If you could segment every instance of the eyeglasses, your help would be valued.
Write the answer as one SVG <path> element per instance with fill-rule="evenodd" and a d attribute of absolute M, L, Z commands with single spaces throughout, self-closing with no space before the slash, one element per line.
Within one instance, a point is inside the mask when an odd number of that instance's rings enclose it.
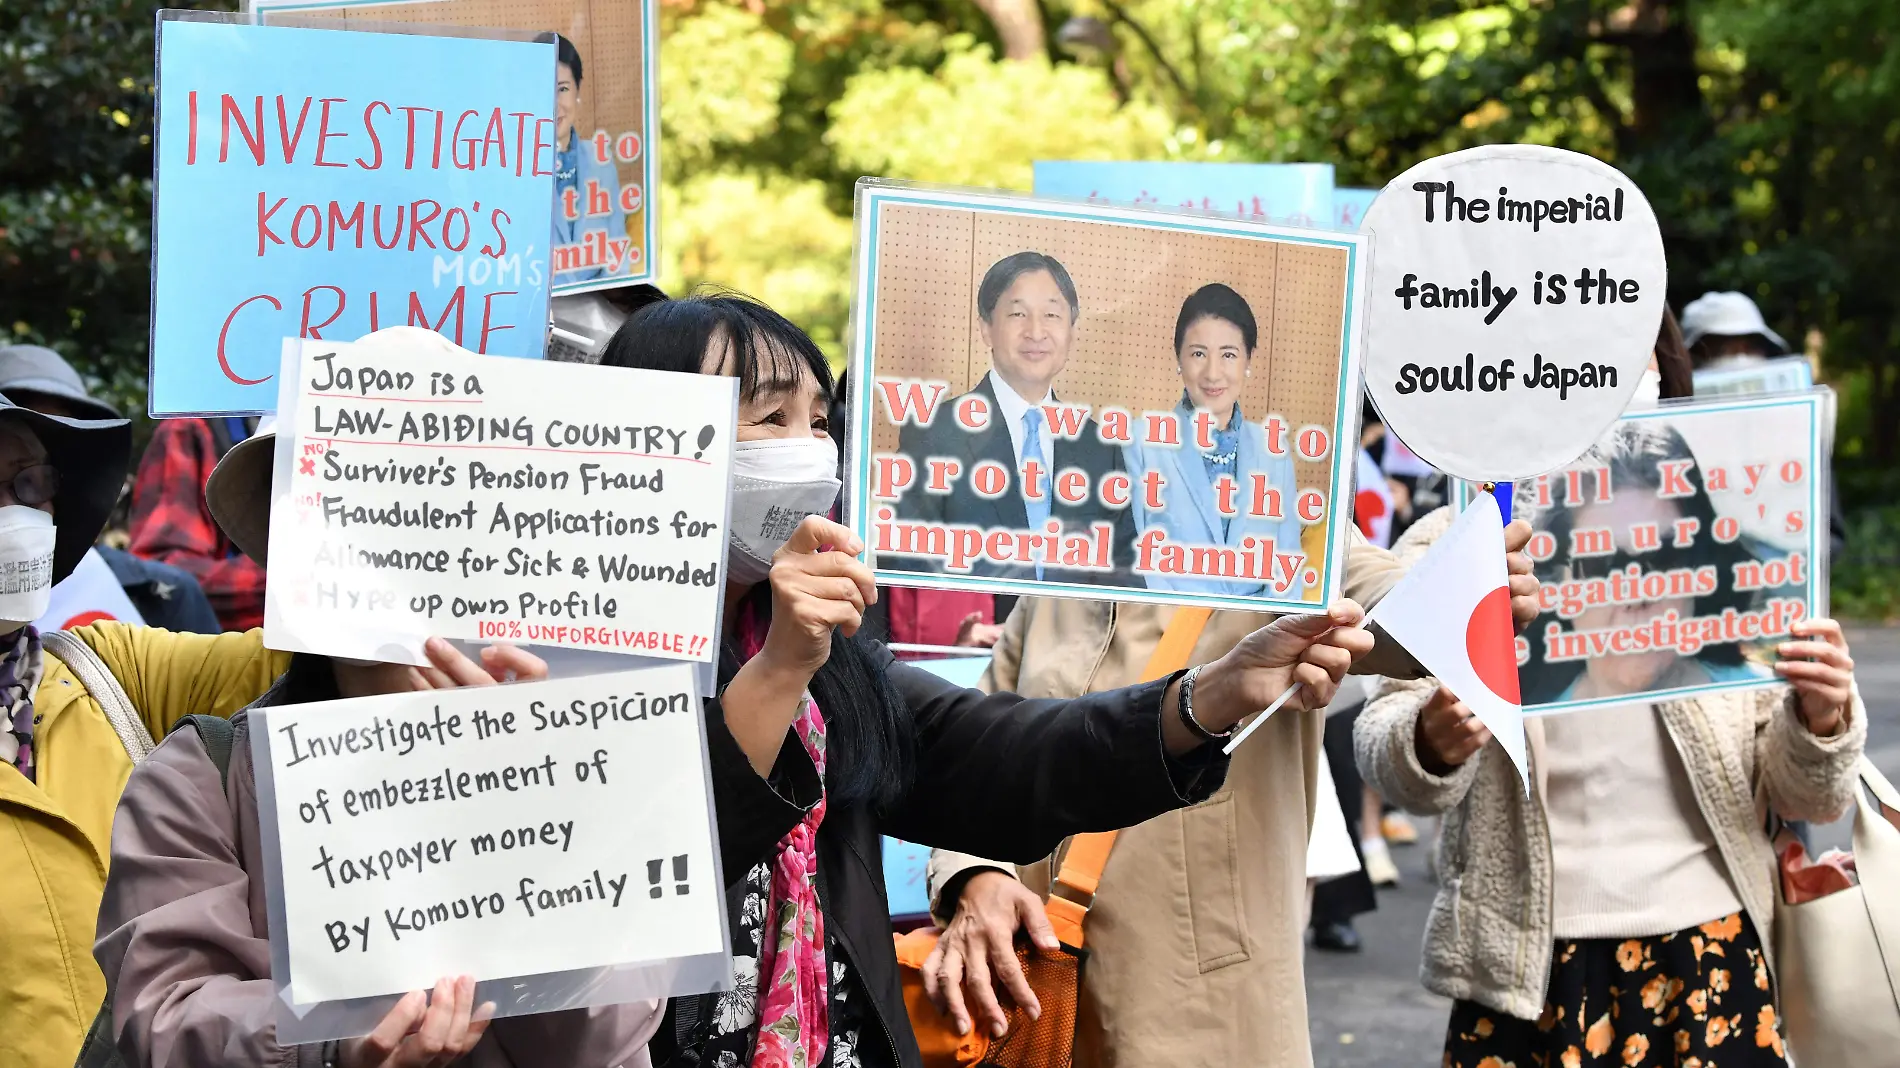
<path fill-rule="evenodd" d="M 36 507 L 51 502 L 59 491 L 61 482 L 58 469 L 51 464 L 38 464 L 21 470 L 8 479 L 1 481 L 14 503 L 31 507 Z"/>

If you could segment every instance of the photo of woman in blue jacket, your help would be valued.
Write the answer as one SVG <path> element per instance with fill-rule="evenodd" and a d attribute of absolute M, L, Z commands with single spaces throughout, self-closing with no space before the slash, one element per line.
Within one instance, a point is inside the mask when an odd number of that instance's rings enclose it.
<path fill-rule="evenodd" d="M 1140 485 L 1147 472 L 1159 472 L 1164 482 L 1163 509 L 1135 508 L 1137 537 L 1159 527 L 1170 542 L 1191 546 L 1241 547 L 1248 537 L 1273 540 L 1281 551 L 1297 551 L 1303 529 L 1292 508 L 1295 489 L 1290 443 L 1282 440 L 1278 456 L 1270 452 L 1262 425 L 1248 422 L 1238 403 L 1259 341 L 1257 322 L 1246 300 L 1228 286 L 1216 283 L 1203 286 L 1185 300 L 1175 324 L 1175 361 L 1184 392 L 1175 412 L 1179 425 L 1179 447 L 1162 447 L 1137 441 L 1125 447 L 1127 469 Z M 1260 579 L 1213 579 L 1148 573 L 1145 577 L 1148 588 L 1242 596 L 1271 593 Z M 1281 519 L 1250 517 L 1251 477 L 1258 473 L 1281 495 Z M 1232 515 L 1222 515 L 1216 487 L 1223 475 L 1233 480 Z M 1213 415 L 1213 447 L 1203 449 L 1196 416 L 1200 411 Z"/>

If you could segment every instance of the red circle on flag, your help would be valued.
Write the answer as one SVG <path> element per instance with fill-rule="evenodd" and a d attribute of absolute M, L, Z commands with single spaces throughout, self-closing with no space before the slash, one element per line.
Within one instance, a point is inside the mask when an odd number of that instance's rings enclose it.
<path fill-rule="evenodd" d="M 63 624 L 61 629 L 68 630 L 102 621 L 116 621 L 116 617 L 103 610 L 89 610 L 78 614 L 70 618 Z"/>
<path fill-rule="evenodd" d="M 1477 603 L 1468 622 L 1466 633 L 1467 656 L 1477 676 L 1496 696 L 1513 704 L 1522 704 L 1515 653 L 1515 629 L 1510 608 L 1510 595 L 1507 588 L 1502 586 L 1493 590 Z"/>

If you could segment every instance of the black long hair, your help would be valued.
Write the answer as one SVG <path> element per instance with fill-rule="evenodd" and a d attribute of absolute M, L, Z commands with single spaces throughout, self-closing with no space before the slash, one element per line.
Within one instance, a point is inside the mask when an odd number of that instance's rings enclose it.
<path fill-rule="evenodd" d="M 742 402 L 794 383 L 809 373 L 829 398 L 837 390 L 824 354 L 804 332 L 768 306 L 739 296 L 722 294 L 656 301 L 638 310 L 614 333 L 603 350 L 601 365 L 700 374 L 709 345 L 723 340 L 735 354 Z M 908 792 L 915 775 L 915 728 L 906 702 L 879 665 L 883 654 L 867 639 L 833 630 L 830 656 L 810 682 L 810 693 L 827 721 L 827 792 L 832 801 L 889 810 Z M 770 621 L 770 584 L 760 582 L 735 608 L 735 616 L 754 612 L 761 621 Z M 721 647 L 719 679 L 722 689 L 742 665 L 742 650 L 728 637 Z M 727 620 L 727 631 L 732 634 L 737 620 Z"/>
<path fill-rule="evenodd" d="M 1174 350 L 1178 357 L 1183 345 L 1187 330 L 1200 319 L 1212 318 L 1229 323 L 1241 332 L 1247 357 L 1252 358 L 1258 341 L 1258 326 L 1250 307 L 1245 300 L 1231 287 L 1218 283 L 1211 283 L 1197 290 L 1186 299 L 1178 315 L 1174 335 Z"/>
<path fill-rule="evenodd" d="M 1677 319 L 1665 302 L 1662 320 L 1654 351 L 1661 381 L 1660 397 L 1664 400 L 1692 397 L 1694 393 L 1693 372 L 1694 364 Z"/>

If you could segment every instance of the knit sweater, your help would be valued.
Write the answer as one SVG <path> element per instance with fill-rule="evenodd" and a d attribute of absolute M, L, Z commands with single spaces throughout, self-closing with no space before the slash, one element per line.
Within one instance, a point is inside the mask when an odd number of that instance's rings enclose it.
<path fill-rule="evenodd" d="M 1444 777 L 1425 770 L 1415 750 L 1416 720 L 1437 684 L 1428 680 L 1386 683 L 1355 724 L 1355 759 L 1365 781 L 1396 805 L 1419 814 L 1444 814 L 1437 852 L 1438 889 L 1427 922 L 1420 977 L 1427 988 L 1446 997 L 1471 1001 L 1522 1019 L 1535 1020 L 1544 1006 L 1553 946 L 1553 862 L 1544 802 L 1544 732 L 1538 719 L 1525 722 L 1533 786 L 1528 798 L 1507 756 L 1496 742 Z M 1804 729 L 1787 688 L 1773 688 L 1660 703 L 1658 712 L 1691 780 L 1696 803 L 1712 832 L 1722 863 L 1773 964 L 1773 855 L 1758 797 L 1784 818 L 1832 821 L 1852 803 L 1856 767 L 1866 740 L 1866 712 L 1856 691 L 1843 731 L 1823 739 Z M 1415 560 L 1451 524 L 1450 512 L 1441 509 L 1410 528 L 1394 551 L 1403 561 Z"/>

